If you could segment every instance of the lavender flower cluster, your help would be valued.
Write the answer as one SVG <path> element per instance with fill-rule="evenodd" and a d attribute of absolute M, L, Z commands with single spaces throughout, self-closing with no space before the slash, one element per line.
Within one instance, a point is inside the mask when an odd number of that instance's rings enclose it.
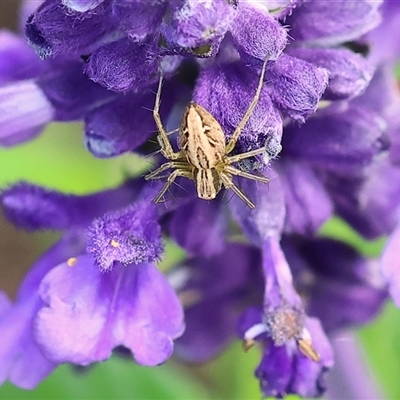
<path fill-rule="evenodd" d="M 240 136 L 235 151 L 239 153 L 265 148 L 263 155 L 237 165 L 242 171 L 259 170 L 271 179 L 268 186 L 241 178 L 236 181 L 257 207 L 251 211 L 239 198 L 221 193 L 212 201 L 199 200 L 192 182 L 184 178 L 172 187 L 165 204 L 151 202 L 163 183 L 132 176 L 120 187 L 84 196 L 64 194 L 21 181 L 3 190 L 0 198 L 5 216 L 16 225 L 31 231 L 48 229 L 62 232 L 62 238 L 37 261 L 26 276 L 13 303 L 2 293 L 0 299 L 0 382 L 7 380 L 22 388 L 33 388 L 62 362 L 86 366 L 109 358 L 114 348 L 122 346 L 130 350 L 137 364 L 152 366 L 165 362 L 173 354 L 186 361 L 204 361 L 215 356 L 238 334 L 247 349 L 258 343 L 263 355 L 256 372 L 264 396 L 281 396 L 292 393 L 307 397 L 320 397 L 326 389 L 324 375 L 333 365 L 333 354 L 327 335 L 344 327 L 366 323 L 378 313 L 389 294 L 400 307 L 400 260 L 396 250 L 400 240 L 400 229 L 397 225 L 400 201 L 400 96 L 392 70 L 400 51 L 399 40 L 393 32 L 400 20 L 400 3 L 392 0 L 327 1 L 301 0 L 41 0 L 23 4 L 24 35 L 0 30 L 0 145 L 10 147 L 35 138 L 52 121 L 83 121 L 85 146 L 95 157 L 114 157 L 130 151 L 148 155 L 149 140 L 157 131 L 151 112 L 161 68 L 166 79 L 162 94 L 161 117 L 173 130 L 190 98 L 214 115 L 229 139 L 253 99 L 263 62 L 268 61 L 259 102 Z M 319 228 L 336 214 L 367 239 L 391 235 L 380 260 L 366 258 L 346 243 L 319 236 Z M 186 250 L 187 260 L 162 274 L 156 264 L 163 256 L 166 236 Z M 160 156 L 153 157 L 156 165 L 166 161 Z"/>

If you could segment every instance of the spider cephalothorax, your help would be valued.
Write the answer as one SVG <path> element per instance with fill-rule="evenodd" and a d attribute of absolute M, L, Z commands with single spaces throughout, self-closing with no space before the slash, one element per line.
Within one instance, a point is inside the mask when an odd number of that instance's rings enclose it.
<path fill-rule="evenodd" d="M 231 138 L 227 143 L 223 129 L 213 115 L 198 104 L 191 102 L 187 107 L 184 113 L 179 130 L 179 151 L 175 152 L 171 145 L 166 131 L 162 123 L 159 112 L 163 76 L 161 73 L 153 115 L 159 132 L 157 137 L 163 156 L 169 160 L 154 171 L 145 176 L 147 180 L 165 177 L 161 173 L 168 169 L 173 169 L 161 191 L 154 200 L 156 203 L 161 201 L 162 197 L 177 177 L 182 176 L 193 180 L 197 190 L 198 197 L 202 199 L 211 200 L 215 198 L 223 186 L 227 189 L 232 189 L 251 209 L 256 207 L 245 194 L 233 182 L 233 175 L 239 176 L 268 184 L 268 178 L 239 170 L 232 165 L 239 161 L 265 152 L 264 148 L 254 150 L 240 154 L 229 156 L 235 146 L 241 132 L 251 115 L 259 99 L 262 87 L 267 62 L 264 62 L 255 95 L 245 114 L 235 130 Z"/>

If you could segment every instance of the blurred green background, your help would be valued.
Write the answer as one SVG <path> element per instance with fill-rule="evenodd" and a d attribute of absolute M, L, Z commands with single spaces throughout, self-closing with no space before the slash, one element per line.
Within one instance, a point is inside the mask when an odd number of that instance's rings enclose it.
<path fill-rule="evenodd" d="M 202 399 L 261 399 L 258 382 L 252 375 L 260 357 L 257 348 L 244 354 L 239 343 L 234 343 L 221 357 L 206 365 L 198 366 L 180 364 L 173 360 L 162 366 L 154 368 L 138 367 L 131 360 L 115 358 L 85 370 L 75 370 L 68 366 L 61 366 L 34 391 L 24 391 L 7 383 L 0 388 L 0 399 L 175 399 L 179 400 Z M 82 145 L 82 126 L 54 124 L 35 140 L 18 147 L 0 150 L 0 183 L 1 188 L 22 179 L 72 193 L 85 193 L 113 186 L 121 182 L 127 170 L 134 171 L 138 162 L 132 155 L 110 160 L 98 160 L 89 155 Z M 381 386 L 385 398 L 395 399 L 400 398 L 400 386 L 398 376 L 400 369 L 400 348 L 398 341 L 400 334 L 400 314 L 392 304 L 388 304 L 383 314 L 371 325 L 357 330 L 357 336 L 363 345 L 366 361 L 364 366 Z M 24 271 L 35 259 L 57 236 L 50 234 L 24 234 L 1 220 L 1 233 L 0 281 L 1 287 L 13 295 Z M 367 244 L 342 222 L 334 220 L 323 227 L 321 234 L 345 240 L 369 256 L 377 256 L 385 240 Z M 174 256 L 179 257 L 179 252 Z"/>

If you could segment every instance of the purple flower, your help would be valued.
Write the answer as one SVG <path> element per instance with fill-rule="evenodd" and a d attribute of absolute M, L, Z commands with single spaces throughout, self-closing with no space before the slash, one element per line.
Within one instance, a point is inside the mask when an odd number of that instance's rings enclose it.
<path fill-rule="evenodd" d="M 62 229 L 65 233 L 59 243 L 33 267 L 21 289 L 16 302 L 0 319 L 0 329 L 8 339 L 0 349 L 0 368 L 3 372 L 3 380 L 8 378 L 21 387 L 33 387 L 49 373 L 58 363 L 71 362 L 82 365 L 108 358 L 113 348 L 122 345 L 131 350 L 138 364 L 155 365 L 163 362 L 171 355 L 174 339 L 182 334 L 184 325 L 181 305 L 172 288 L 153 263 L 161 255 L 163 248 L 155 207 L 146 199 L 118 210 L 135 199 L 140 191 L 142 180 L 115 189 L 81 197 L 61 194 L 23 183 L 14 186 L 2 192 L 2 203 L 7 217 L 20 226 L 30 229 Z M 27 374 L 28 364 L 34 360 L 39 366 Z M 29 346 L 29 351 L 21 357 L 22 346 Z M 21 321 L 18 325 L 12 322 L 17 319 Z M 73 326 L 70 333 L 65 330 Z"/>
<path fill-rule="evenodd" d="M 333 352 L 328 340 L 325 335 L 318 320 L 311 318 L 306 318 L 306 329 L 299 349 L 293 342 L 285 345 L 278 345 L 266 335 L 262 320 L 262 311 L 256 308 L 251 308 L 239 319 L 238 330 L 245 342 L 257 340 L 263 347 L 263 354 L 261 362 L 254 373 L 260 381 L 261 390 L 265 396 L 282 397 L 288 394 L 297 394 L 303 397 L 320 397 L 326 389 L 325 378 L 325 373 L 333 364 Z M 304 355 L 301 351 L 302 346 L 308 347 L 311 335 L 313 339 L 313 346 L 318 359 L 312 360 Z"/>
<path fill-rule="evenodd" d="M 34 328 L 35 338 L 46 357 L 57 363 L 71 362 L 80 365 L 85 365 L 110 358 L 112 349 L 121 345 L 132 351 L 136 362 L 145 365 L 157 365 L 164 362 L 172 353 L 174 339 L 183 333 L 182 310 L 178 299 L 166 280 L 153 264 L 143 263 L 133 266 L 116 265 L 111 272 L 104 274 L 100 272 L 98 267 L 91 256 L 84 255 L 77 258 L 75 262 L 66 262 L 52 269 L 41 282 L 39 294 L 44 303 L 37 315 Z"/>
<path fill-rule="evenodd" d="M 251 1 L 235 2 L 216 0 L 207 3 L 188 0 L 177 2 L 162 1 L 149 4 L 139 0 L 130 2 L 114 1 L 72 1 L 46 0 L 29 18 L 26 28 L 27 38 L 42 58 L 66 56 L 76 60 L 83 55 L 87 63 L 81 67 L 91 79 L 114 91 L 142 91 L 157 80 L 159 63 L 168 74 L 176 73 L 185 60 L 195 57 L 217 56 L 229 64 L 236 60 L 235 71 L 218 67 L 219 63 L 205 63 L 193 97 L 212 112 L 223 126 L 228 137 L 234 130 L 232 124 L 240 118 L 249 104 L 258 72 L 263 60 L 270 59 L 266 77 L 266 85 L 259 107 L 239 141 L 239 149 L 251 150 L 265 145 L 267 149 L 264 164 L 279 153 L 282 130 L 281 113 L 302 122 L 315 111 L 328 82 L 328 75 L 333 75 L 328 90 L 336 98 L 348 98 L 361 93 L 371 78 L 371 68 L 363 59 L 343 50 L 314 49 L 309 47 L 309 40 L 300 35 L 296 41 L 296 48 L 288 47 L 289 54 L 282 54 L 288 43 L 287 29 L 295 30 L 301 20 L 322 19 L 334 12 L 336 20 L 346 27 L 349 37 L 360 36 L 360 27 L 368 24 L 366 30 L 380 22 L 376 7 L 364 1 L 350 10 L 340 5 L 307 5 L 300 1 L 281 2 L 261 5 Z M 155 128 L 149 113 L 149 123 L 142 123 L 141 132 L 132 137 L 128 125 L 142 119 L 135 113 L 127 112 L 133 108 L 151 107 L 141 95 L 136 94 L 132 99 L 117 96 L 115 101 L 96 99 L 85 100 L 88 110 L 80 110 L 76 118 L 86 118 L 86 145 L 96 156 L 108 157 L 132 150 L 139 146 Z M 333 31 L 310 27 L 310 34 L 317 39 L 329 37 L 331 45 L 338 46 L 345 40 Z M 215 99 L 209 97 L 211 84 L 225 74 L 229 91 L 236 90 L 236 94 L 228 93 L 225 100 L 221 101 L 226 89 L 222 87 L 215 94 Z M 168 104 L 186 96 L 185 92 L 175 87 L 171 92 L 178 93 Z M 171 107 L 162 112 L 168 114 Z"/>

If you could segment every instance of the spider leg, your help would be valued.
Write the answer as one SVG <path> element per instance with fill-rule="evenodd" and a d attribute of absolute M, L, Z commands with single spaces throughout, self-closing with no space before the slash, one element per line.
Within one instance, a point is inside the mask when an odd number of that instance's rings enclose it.
<path fill-rule="evenodd" d="M 262 148 L 258 149 L 247 152 L 232 156 L 226 158 L 229 164 L 234 163 L 243 159 L 258 155 L 263 153 L 267 150 L 265 148 Z"/>
<path fill-rule="evenodd" d="M 223 173 L 221 173 L 221 179 L 225 188 L 228 190 L 228 189 L 232 189 L 233 192 L 251 209 L 255 209 L 255 206 L 242 190 L 237 187 L 233 182 L 230 176 L 227 175 Z"/>
<path fill-rule="evenodd" d="M 153 111 L 153 117 L 156 124 L 158 130 L 158 134 L 157 139 L 161 147 L 161 153 L 168 159 L 175 160 L 181 157 L 181 153 L 179 152 L 175 153 L 168 138 L 168 134 L 165 129 L 161 120 L 161 117 L 159 112 L 161 99 L 161 93 L 163 78 L 163 73 L 161 70 L 160 74 L 160 78 L 157 92 L 156 96 L 155 105 Z"/>
<path fill-rule="evenodd" d="M 169 136 L 177 132 L 179 132 L 180 128 L 177 128 L 171 131 L 166 132 L 167 136 Z"/>
<path fill-rule="evenodd" d="M 169 175 L 165 184 L 159 193 L 154 200 L 155 203 L 159 203 L 166 192 L 178 176 L 186 177 L 190 179 L 194 179 L 193 178 L 191 171 L 187 170 L 180 169 L 176 169 Z"/>
<path fill-rule="evenodd" d="M 226 154 L 229 154 L 234 148 L 241 132 L 243 128 L 244 128 L 256 106 L 259 100 L 262 88 L 266 67 L 268 60 L 267 58 L 263 64 L 257 88 L 255 95 L 248 108 L 241 121 L 240 121 L 226 147 Z"/>
<path fill-rule="evenodd" d="M 243 177 L 251 180 L 258 181 L 265 183 L 267 183 L 271 180 L 263 176 L 257 176 L 240 170 L 232 166 L 227 165 L 224 170 L 230 174 Z"/>
<path fill-rule="evenodd" d="M 168 169 L 172 168 L 179 169 L 183 169 L 187 167 L 187 163 L 183 162 L 175 161 L 171 161 L 173 162 L 168 162 L 161 165 L 160 167 L 146 175 L 145 178 L 146 180 L 155 179 L 159 179 L 163 177 L 158 175 Z"/>

